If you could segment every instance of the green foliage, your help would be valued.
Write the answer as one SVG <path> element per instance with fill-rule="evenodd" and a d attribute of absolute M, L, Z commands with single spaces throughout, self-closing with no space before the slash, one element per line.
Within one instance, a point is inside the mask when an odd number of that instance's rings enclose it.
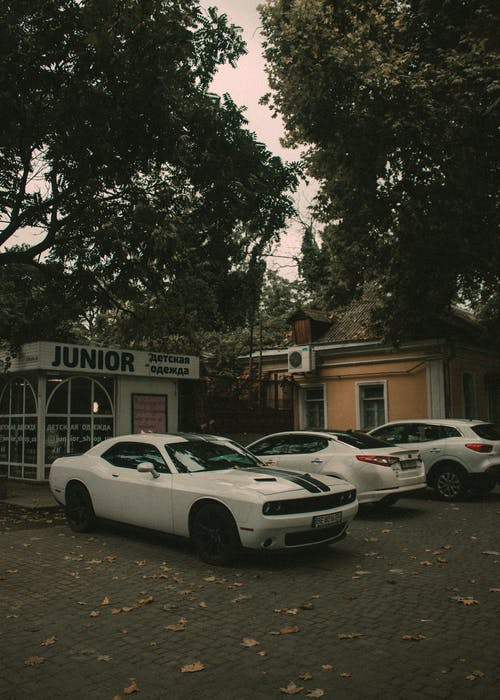
<path fill-rule="evenodd" d="M 314 228 L 312 224 L 304 225 L 301 248 L 301 256 L 298 267 L 300 277 L 304 282 L 308 295 L 314 305 L 325 282 L 327 271 L 327 261 L 324 249 L 321 249 L 316 240 Z"/>
<path fill-rule="evenodd" d="M 84 318 L 84 306 L 81 300 L 85 298 L 85 291 L 78 286 L 70 284 L 61 265 L 52 264 L 36 267 L 20 263 L 5 266 L 0 277 L 0 338 L 7 339 L 10 348 L 16 350 L 25 342 L 47 340 L 76 342 L 82 339 L 80 325 Z"/>
<path fill-rule="evenodd" d="M 203 13 L 197 0 L 17 0 L 0 6 L 0 94 L 6 106 L 0 126 L 0 267 L 18 265 L 46 266 L 45 276 L 63 275 L 59 284 L 82 291 L 82 307 L 108 313 L 118 338 L 141 344 L 167 337 L 181 327 L 185 336 L 193 335 L 195 328 L 221 328 L 227 320 L 236 324 L 246 312 L 244 288 L 253 283 L 252 266 L 278 236 L 293 208 L 289 193 L 296 185 L 295 169 L 272 156 L 248 129 L 242 112 L 227 95 L 221 98 L 207 91 L 216 70 L 224 62 L 234 63 L 245 50 L 239 32 L 213 9 Z M 14 244 L 29 231 L 33 234 L 21 248 Z M 69 295 L 51 297 L 55 309 Z M 87 327 L 89 332 L 109 326 L 100 322 Z M 33 335 L 25 324 L 26 337 Z"/>
<path fill-rule="evenodd" d="M 394 338 L 424 328 L 431 313 L 444 313 L 455 300 L 479 305 L 493 295 L 500 282 L 500 246 L 496 203 L 498 190 L 498 141 L 496 135 L 499 107 L 498 4 L 492 0 L 471 0 L 467 2 L 373 0 L 369 2 L 322 0 L 270 0 L 261 7 L 272 96 L 267 98 L 271 108 L 283 115 L 289 145 L 307 145 L 305 160 L 309 173 L 321 182 L 315 213 L 324 224 L 323 247 L 328 263 L 322 295 L 329 305 L 343 304 L 370 279 L 379 283 L 386 308 L 386 332 Z"/>

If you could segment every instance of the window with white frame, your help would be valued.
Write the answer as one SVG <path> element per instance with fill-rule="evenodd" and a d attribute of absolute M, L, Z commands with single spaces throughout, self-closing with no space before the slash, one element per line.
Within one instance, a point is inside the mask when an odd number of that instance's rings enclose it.
<path fill-rule="evenodd" d="M 302 412 L 301 427 L 305 429 L 323 429 L 325 426 L 325 410 L 324 385 L 317 385 L 315 386 L 305 387 L 301 389 L 302 403 Z"/>
<path fill-rule="evenodd" d="M 362 430 L 373 428 L 386 422 L 387 419 L 386 382 L 379 382 L 375 383 L 361 383 L 357 384 L 357 404 L 358 428 Z"/>

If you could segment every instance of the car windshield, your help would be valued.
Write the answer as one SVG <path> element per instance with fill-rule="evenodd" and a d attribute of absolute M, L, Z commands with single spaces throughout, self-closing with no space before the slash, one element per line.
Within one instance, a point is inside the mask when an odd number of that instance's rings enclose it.
<path fill-rule="evenodd" d="M 394 447 L 389 442 L 361 432 L 351 431 L 353 432 L 339 433 L 335 433 L 335 435 L 338 440 L 358 449 L 367 449 L 385 447 L 389 446 Z"/>
<path fill-rule="evenodd" d="M 492 424 L 477 424 L 471 426 L 472 430 L 481 438 L 485 440 L 496 441 L 500 441 L 500 431 Z"/>
<path fill-rule="evenodd" d="M 182 442 L 165 444 L 165 450 L 174 463 L 177 470 L 184 473 L 192 472 L 222 470 L 234 467 L 253 467 L 260 466 L 257 460 L 247 452 L 235 444 L 231 443 L 213 442 L 205 440 L 194 440 Z"/>

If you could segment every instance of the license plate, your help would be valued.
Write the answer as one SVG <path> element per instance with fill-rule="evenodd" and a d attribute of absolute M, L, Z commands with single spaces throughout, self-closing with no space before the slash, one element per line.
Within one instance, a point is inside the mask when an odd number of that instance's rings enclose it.
<path fill-rule="evenodd" d="M 416 468 L 417 466 L 417 460 L 406 460 L 401 462 L 401 466 L 403 470 L 412 469 Z"/>
<path fill-rule="evenodd" d="M 325 527 L 329 525 L 342 522 L 342 512 L 331 513 L 322 515 L 314 516 L 312 520 L 312 528 L 318 528 Z"/>

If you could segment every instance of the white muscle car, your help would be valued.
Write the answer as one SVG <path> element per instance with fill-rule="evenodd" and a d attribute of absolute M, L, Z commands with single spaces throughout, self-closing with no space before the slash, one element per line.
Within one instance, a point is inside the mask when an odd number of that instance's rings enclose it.
<path fill-rule="evenodd" d="M 356 491 L 352 484 L 339 479 L 264 468 L 254 456 L 233 441 L 214 436 L 183 434 L 136 434 L 112 438 L 101 442 L 81 455 L 57 458 L 51 466 L 49 481 L 53 496 L 65 507 L 68 523 L 75 532 L 90 531 L 98 517 L 191 538 L 201 559 L 210 564 L 221 565 L 231 562 L 241 547 L 268 550 L 291 549 L 338 541 L 345 536 L 348 525 L 358 510 Z"/>

